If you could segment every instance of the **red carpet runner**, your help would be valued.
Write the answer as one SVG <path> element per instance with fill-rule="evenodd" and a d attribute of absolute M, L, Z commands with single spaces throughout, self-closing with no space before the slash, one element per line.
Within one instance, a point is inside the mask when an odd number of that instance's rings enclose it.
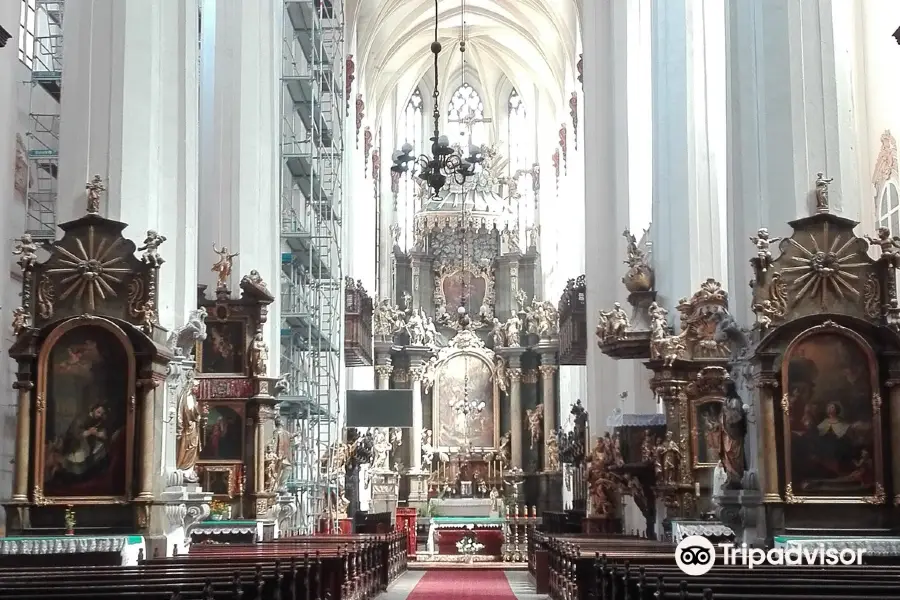
<path fill-rule="evenodd" d="M 504 572 L 497 570 L 455 570 L 436 570 L 426 572 L 408 596 L 406 600 L 472 600 L 479 599 L 506 600 L 516 600 Z"/>

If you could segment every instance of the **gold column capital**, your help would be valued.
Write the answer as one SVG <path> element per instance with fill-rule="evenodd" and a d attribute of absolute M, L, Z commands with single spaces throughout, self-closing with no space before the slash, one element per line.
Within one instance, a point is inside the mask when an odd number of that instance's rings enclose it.
<path fill-rule="evenodd" d="M 509 377 L 511 382 L 520 383 L 522 378 L 523 372 L 521 368 L 514 367 L 507 369 L 507 373 Z"/>
<path fill-rule="evenodd" d="M 538 368 L 542 378 L 546 379 L 550 379 L 554 376 L 558 369 L 558 365 L 540 365 Z"/>
<path fill-rule="evenodd" d="M 409 374 L 410 378 L 413 382 L 417 382 L 422 380 L 425 370 L 423 366 L 419 366 L 409 368 Z"/>
<path fill-rule="evenodd" d="M 393 371 L 394 367 L 391 365 L 375 365 L 375 372 L 378 377 L 389 377 Z"/>

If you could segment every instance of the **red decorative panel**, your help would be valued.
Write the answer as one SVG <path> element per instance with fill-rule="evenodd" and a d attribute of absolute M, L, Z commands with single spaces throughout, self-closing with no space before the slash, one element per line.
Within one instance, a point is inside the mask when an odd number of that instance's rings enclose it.
<path fill-rule="evenodd" d="M 199 395 L 201 399 L 245 399 L 254 396 L 253 382 L 247 378 L 224 379 L 216 378 L 199 378 Z"/>
<path fill-rule="evenodd" d="M 477 541 L 485 546 L 479 553 L 480 555 L 497 556 L 502 554 L 503 537 L 502 532 L 499 528 L 481 529 L 474 530 Z M 454 528 L 440 529 L 437 530 L 437 546 L 439 554 L 453 555 L 458 554 L 457 543 L 470 531 L 462 527 L 458 529 Z"/>
<path fill-rule="evenodd" d="M 416 552 L 416 537 L 417 513 L 416 508 L 396 507 L 396 530 L 401 531 L 406 530 L 408 538 L 408 556 L 414 556 Z"/>

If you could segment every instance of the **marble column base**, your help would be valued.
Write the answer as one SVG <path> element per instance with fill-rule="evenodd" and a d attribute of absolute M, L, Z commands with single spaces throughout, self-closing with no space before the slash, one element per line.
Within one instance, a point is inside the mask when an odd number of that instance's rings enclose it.
<path fill-rule="evenodd" d="M 408 500 L 411 506 L 415 504 L 423 504 L 427 502 L 428 496 L 428 474 L 421 471 L 417 473 L 409 473 L 409 493 Z"/>
<path fill-rule="evenodd" d="M 376 513 L 393 512 L 397 505 L 399 489 L 399 474 L 392 472 L 377 472 L 372 474 L 371 487 L 370 513 Z"/>

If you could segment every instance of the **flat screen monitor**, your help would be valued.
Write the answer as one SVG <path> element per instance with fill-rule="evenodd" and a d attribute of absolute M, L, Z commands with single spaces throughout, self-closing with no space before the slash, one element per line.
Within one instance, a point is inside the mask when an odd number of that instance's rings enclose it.
<path fill-rule="evenodd" d="M 413 427 L 412 406 L 412 390 L 348 390 L 347 394 L 346 423 L 347 427 L 394 427 L 409 428 Z"/>

